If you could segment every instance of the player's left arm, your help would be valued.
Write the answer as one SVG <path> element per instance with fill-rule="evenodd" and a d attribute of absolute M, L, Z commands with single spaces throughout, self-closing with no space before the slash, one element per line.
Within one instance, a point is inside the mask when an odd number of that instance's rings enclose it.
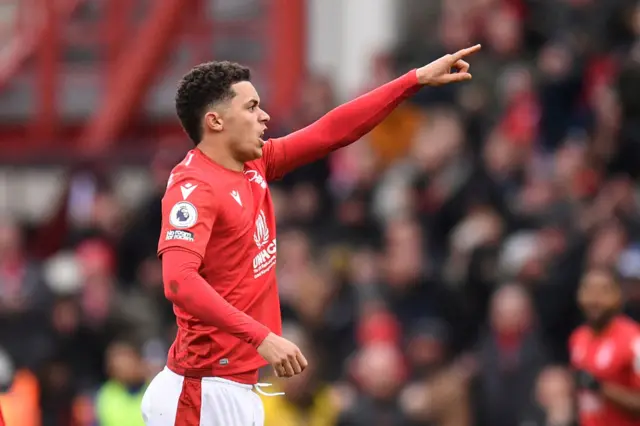
<path fill-rule="evenodd" d="M 635 415 L 640 415 L 640 332 L 636 336 L 629 341 L 630 347 L 629 355 L 630 361 L 631 386 L 628 387 L 609 382 L 602 383 L 602 392 L 603 396 L 613 403 L 626 411 Z"/>
<path fill-rule="evenodd" d="M 462 59 L 480 50 L 480 44 L 442 57 L 421 68 L 412 71 L 353 100 L 334 109 L 309 126 L 284 137 L 270 140 L 263 148 L 267 180 L 278 179 L 291 170 L 322 158 L 333 151 L 357 141 L 385 119 L 397 106 L 424 86 L 437 86 L 471 79 L 469 64 Z"/>

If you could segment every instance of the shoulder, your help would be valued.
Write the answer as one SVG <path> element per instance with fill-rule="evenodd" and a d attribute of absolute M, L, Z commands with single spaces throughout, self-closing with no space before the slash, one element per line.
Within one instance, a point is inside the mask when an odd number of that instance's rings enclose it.
<path fill-rule="evenodd" d="M 569 338 L 569 344 L 570 348 L 572 348 L 576 346 L 580 341 L 585 339 L 588 335 L 589 334 L 589 330 L 587 326 L 586 325 L 582 325 L 576 329 L 572 332 Z"/>
<path fill-rule="evenodd" d="M 192 186 L 197 185 L 202 188 L 209 188 L 210 186 L 208 182 L 211 181 L 210 172 L 206 172 L 203 168 L 196 165 L 192 165 L 186 166 L 183 161 L 173 168 L 168 178 L 167 183 L 166 192 L 174 190 L 179 190 L 180 187 L 186 187 L 188 188 Z"/>
<path fill-rule="evenodd" d="M 247 167 L 258 171 L 267 181 L 276 180 L 282 177 L 283 172 L 278 167 L 286 160 L 285 149 L 285 144 L 279 139 L 267 139 L 262 148 L 262 157 L 258 159 L 247 163 Z"/>
<path fill-rule="evenodd" d="M 640 324 L 627 317 L 621 317 L 617 319 L 613 337 L 619 346 L 620 345 L 625 346 L 633 352 L 640 354 Z"/>
<path fill-rule="evenodd" d="M 181 187 L 189 188 L 197 185 L 202 189 L 211 190 L 215 183 L 224 180 L 217 169 L 208 164 L 203 154 L 196 149 L 188 152 L 184 159 L 173 168 L 168 178 L 166 191 L 179 191 Z"/>
<path fill-rule="evenodd" d="M 213 186 L 209 183 L 215 181 L 210 172 L 203 169 L 196 164 L 186 166 L 184 160 L 174 168 L 168 178 L 164 196 L 163 203 L 174 203 L 178 201 L 187 201 L 202 200 L 204 194 L 206 194 L 205 200 L 212 200 L 211 194 L 214 192 Z"/>
<path fill-rule="evenodd" d="M 218 207 L 212 186 L 205 178 L 202 172 L 196 169 L 189 168 L 187 171 L 180 167 L 176 167 L 170 176 L 165 193 L 162 199 L 162 204 L 163 218 L 167 218 L 172 227 L 179 229 L 188 228 L 198 223 L 198 217 L 214 217 Z"/>
<path fill-rule="evenodd" d="M 96 404 L 100 407 L 103 407 L 107 403 L 109 398 L 113 396 L 117 391 L 117 385 L 110 381 L 105 382 L 98 390 L 95 395 Z"/>
<path fill-rule="evenodd" d="M 625 316 L 622 316 L 616 319 L 615 330 L 615 334 L 621 339 L 628 340 L 628 339 L 640 337 L 640 324 L 636 322 L 630 318 Z"/>

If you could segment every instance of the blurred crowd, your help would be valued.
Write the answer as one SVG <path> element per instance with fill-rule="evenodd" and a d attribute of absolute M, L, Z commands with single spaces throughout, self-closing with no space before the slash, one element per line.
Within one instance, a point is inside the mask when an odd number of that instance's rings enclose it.
<path fill-rule="evenodd" d="M 582 320 L 574 298 L 578 283 L 589 267 L 615 267 L 624 282 L 628 314 L 640 320 L 640 216 L 637 189 L 640 147 L 640 5 L 630 0 L 404 0 L 409 13 L 398 48 L 375 57 L 364 91 L 441 55 L 481 41 L 484 51 L 471 59 L 474 81 L 462 85 L 421 91 L 364 139 L 271 185 L 279 226 L 278 274 L 286 337 L 297 343 L 310 361 L 310 371 L 286 382 L 268 378 L 286 397 L 264 397 L 268 426 L 575 426 L 572 381 L 567 365 L 567 336 Z M 184 156 L 159 150 L 148 169 L 156 186 L 135 212 L 118 198 L 108 171 L 75 174 L 60 213 L 40 229 L 24 229 L 15 217 L 0 220 L 0 378 L 6 392 L 0 398 L 9 426 L 140 426 L 139 404 L 145 384 L 162 367 L 176 328 L 171 305 L 164 299 L 160 264 L 155 255 L 160 227 L 160 202 L 170 169 Z M 335 106 L 335 95 L 326 77 L 311 74 L 293 118 L 278 122 L 273 137 L 307 125 Z"/>

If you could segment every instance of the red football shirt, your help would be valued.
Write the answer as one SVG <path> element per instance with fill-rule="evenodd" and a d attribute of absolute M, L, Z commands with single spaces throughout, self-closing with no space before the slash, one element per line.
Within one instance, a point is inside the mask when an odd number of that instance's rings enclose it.
<path fill-rule="evenodd" d="M 597 335 L 587 326 L 580 327 L 571 335 L 569 347 L 571 356 L 571 363 L 573 368 L 587 371 L 601 382 L 607 382 L 634 389 L 640 390 L 640 325 L 626 317 L 621 316 L 614 319 L 608 327 Z M 581 426 L 635 426 L 640 425 L 640 419 L 630 415 L 596 393 L 584 390 L 578 390 L 578 406 Z"/>
<path fill-rule="evenodd" d="M 172 247 L 193 251 L 203 259 L 200 274 L 225 300 L 277 334 L 281 332 L 280 308 L 275 275 L 276 253 L 276 232 L 274 210 L 266 180 L 275 177 L 276 171 L 266 166 L 275 154 L 272 143 L 267 143 L 263 150 L 263 159 L 245 164 L 245 172 L 234 172 L 218 165 L 197 149 L 190 151 L 184 160 L 173 169 L 162 204 L 163 218 L 158 251 L 159 255 Z M 253 381 L 253 374 L 267 363 L 250 344 L 221 330 L 205 325 L 178 307 L 174 307 L 178 325 L 177 337 L 169 352 L 168 367 L 180 375 L 235 377 L 243 381 Z"/>
<path fill-rule="evenodd" d="M 276 256 L 276 230 L 274 212 L 267 181 L 281 178 L 286 172 L 323 157 L 333 151 L 356 141 L 376 126 L 397 106 L 420 88 L 415 69 L 408 73 L 350 102 L 336 108 L 308 127 L 281 138 L 271 140 L 264 145 L 262 158 L 245 164 L 244 172 L 235 172 L 219 166 L 197 149 L 192 150 L 172 172 L 162 204 L 162 226 L 158 250 L 160 256 L 169 249 L 187 250 L 202 258 L 199 274 L 225 301 L 277 334 L 281 334 L 281 318 L 275 272 Z M 167 365 L 176 373 L 187 376 L 220 376 L 247 383 L 256 383 L 258 369 L 266 364 L 251 344 L 217 328 L 206 324 L 174 305 L 178 326 L 176 339 L 170 350 Z"/>

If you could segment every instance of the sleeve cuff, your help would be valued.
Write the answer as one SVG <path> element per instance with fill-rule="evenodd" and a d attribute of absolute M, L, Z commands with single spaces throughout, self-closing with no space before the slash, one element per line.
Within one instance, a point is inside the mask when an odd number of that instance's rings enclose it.
<path fill-rule="evenodd" d="M 413 69 L 404 75 L 403 78 L 409 88 L 420 86 L 417 75 L 417 69 Z"/>
<path fill-rule="evenodd" d="M 271 330 L 267 327 L 262 324 L 258 323 L 258 325 L 254 331 L 253 334 L 252 340 L 250 343 L 257 349 L 271 332 Z"/>

